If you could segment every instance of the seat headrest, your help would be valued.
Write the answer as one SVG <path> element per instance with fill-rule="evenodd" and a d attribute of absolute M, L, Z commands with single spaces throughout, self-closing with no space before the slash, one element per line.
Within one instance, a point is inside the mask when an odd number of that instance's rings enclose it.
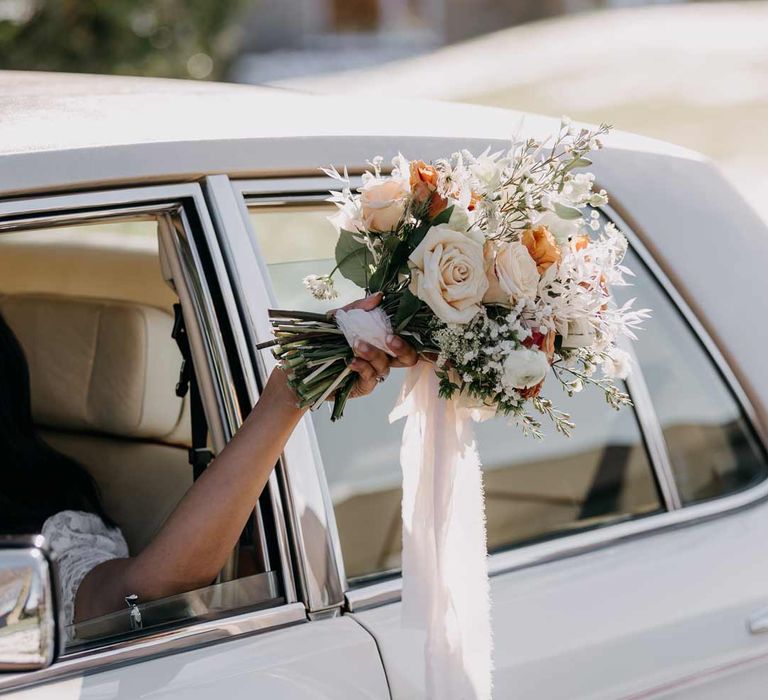
<path fill-rule="evenodd" d="M 184 401 L 176 396 L 174 390 L 182 358 L 171 336 L 173 320 L 169 314 L 152 307 L 127 302 L 49 295 L 23 294 L 0 297 L 0 310 L 20 341 L 29 362 L 33 413 L 36 423 L 50 428 L 101 432 L 126 437 L 165 440 L 174 432 L 182 416 Z"/>

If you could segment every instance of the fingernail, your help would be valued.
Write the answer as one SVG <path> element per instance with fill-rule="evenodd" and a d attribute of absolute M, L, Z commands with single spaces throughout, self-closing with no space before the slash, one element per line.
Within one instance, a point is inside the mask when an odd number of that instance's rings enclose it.
<path fill-rule="evenodd" d="M 355 351 L 360 352 L 364 352 L 368 351 L 369 347 L 368 344 L 360 340 L 358 340 L 357 342 L 356 340 L 354 347 Z"/>
<path fill-rule="evenodd" d="M 387 345 L 393 349 L 398 350 L 396 349 L 401 349 L 404 347 L 404 343 L 399 337 L 392 335 L 388 335 L 386 338 Z"/>

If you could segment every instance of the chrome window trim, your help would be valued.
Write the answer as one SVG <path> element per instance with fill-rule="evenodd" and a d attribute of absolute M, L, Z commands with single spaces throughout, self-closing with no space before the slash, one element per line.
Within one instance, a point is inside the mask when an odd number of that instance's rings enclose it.
<path fill-rule="evenodd" d="M 178 629 L 148 634 L 140 638 L 112 644 L 96 650 L 69 655 L 46 669 L 38 671 L 8 675 L 0 675 L 0 693 L 107 670 L 120 666 L 141 661 L 145 661 L 171 654 L 189 651 L 212 644 L 261 633 L 273 629 L 307 622 L 306 612 L 302 604 L 294 603 L 264 610 L 244 613 L 217 620 L 201 622 Z"/>
<path fill-rule="evenodd" d="M 207 363 L 218 389 L 215 393 L 220 420 L 210 420 L 214 445 L 219 451 L 240 425 L 241 416 L 223 337 L 217 324 L 214 305 L 185 206 L 191 205 L 200 221 L 200 228 L 213 261 L 226 305 L 228 277 L 223 274 L 223 261 L 206 200 L 198 183 L 94 191 L 0 201 L 0 234 L 32 228 L 111 222 L 145 216 L 159 221 L 164 217 L 175 217 L 174 245 L 191 298 L 194 314 L 204 341 Z M 65 654 L 48 669 L 0 677 L 0 690 L 35 685 L 47 681 L 197 647 L 208 643 L 307 620 L 305 607 L 287 599 L 285 604 L 263 610 L 226 616 L 211 621 L 191 622 L 171 631 L 151 633 L 132 639 Z M 236 336 L 235 327 L 240 317 L 229 318 Z M 230 296 L 229 303 L 234 303 L 234 296 Z"/>
<path fill-rule="evenodd" d="M 665 504 L 669 510 L 628 521 L 609 524 L 603 527 L 494 553 L 489 558 L 489 575 L 494 576 L 590 552 L 653 533 L 669 531 L 733 513 L 768 500 L 768 480 L 764 480 L 748 489 L 708 501 L 683 507 L 669 462 L 669 458 L 658 421 L 644 379 L 635 378 L 629 388 L 636 402 L 641 431 L 648 447 L 652 467 L 657 477 Z M 764 448 L 766 440 L 751 403 L 711 337 L 653 258 L 639 236 L 626 222 L 614 207 L 606 206 L 602 210 L 628 237 L 634 250 L 683 316 L 729 386 Z M 305 202 L 318 202 L 318 196 L 327 190 L 333 181 L 328 178 L 287 177 L 258 180 L 232 180 L 234 190 L 242 196 L 243 208 L 254 204 L 275 205 Z M 397 576 L 345 590 L 346 610 L 354 612 L 401 600 L 402 577 Z M 260 266 L 265 279 L 269 284 L 269 276 L 261 259 Z"/>
<path fill-rule="evenodd" d="M 285 495 L 284 507 L 290 526 L 289 532 L 291 544 L 296 554 L 296 582 L 299 594 L 312 614 L 339 608 L 344 604 L 344 592 L 347 587 L 335 517 L 310 416 L 306 415 L 299 423 L 284 450 L 276 474 Z M 231 218 L 227 222 L 224 250 L 245 317 L 244 321 L 251 345 L 272 338 L 267 309 L 276 302 L 270 279 L 249 219 L 246 198 L 254 194 L 265 196 L 271 201 L 274 196 L 281 197 L 287 183 L 303 184 L 313 203 L 323 191 L 327 191 L 331 181 L 327 178 L 304 178 L 228 181 L 229 193 L 224 188 L 224 176 L 208 179 L 210 197 L 219 196 L 219 205 L 212 206 L 213 211 L 237 208 L 238 220 Z M 255 352 L 255 362 L 263 377 L 277 364 L 269 351 Z"/>

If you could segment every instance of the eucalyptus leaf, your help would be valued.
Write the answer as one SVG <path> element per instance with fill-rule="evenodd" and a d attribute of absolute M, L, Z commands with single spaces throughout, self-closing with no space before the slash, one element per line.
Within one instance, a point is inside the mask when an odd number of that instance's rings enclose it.
<path fill-rule="evenodd" d="M 393 320 L 394 325 L 397 332 L 401 331 L 420 309 L 422 304 L 421 300 L 413 294 L 409 289 L 403 291 L 398 308 Z"/>
<path fill-rule="evenodd" d="M 562 219 L 569 220 L 576 220 L 582 218 L 581 210 L 556 202 L 554 204 L 555 213 Z"/>
<path fill-rule="evenodd" d="M 584 157 L 580 157 L 574 159 L 565 166 L 564 171 L 568 172 L 574 169 L 588 167 L 592 165 L 592 161 L 588 158 Z"/>
<path fill-rule="evenodd" d="M 355 234 L 346 230 L 341 230 L 335 249 L 335 256 L 338 270 L 343 276 L 362 288 L 367 288 L 370 274 L 369 264 L 370 256 L 367 246 L 355 238 Z"/>

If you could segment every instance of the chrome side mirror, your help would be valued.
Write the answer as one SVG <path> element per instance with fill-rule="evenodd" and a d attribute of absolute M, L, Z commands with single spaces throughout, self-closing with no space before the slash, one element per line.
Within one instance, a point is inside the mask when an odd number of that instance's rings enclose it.
<path fill-rule="evenodd" d="M 37 536 L 24 537 L 0 536 L 0 671 L 19 671 L 41 669 L 53 663 L 59 649 L 55 588 L 52 565 L 47 553 L 44 538 Z"/>

